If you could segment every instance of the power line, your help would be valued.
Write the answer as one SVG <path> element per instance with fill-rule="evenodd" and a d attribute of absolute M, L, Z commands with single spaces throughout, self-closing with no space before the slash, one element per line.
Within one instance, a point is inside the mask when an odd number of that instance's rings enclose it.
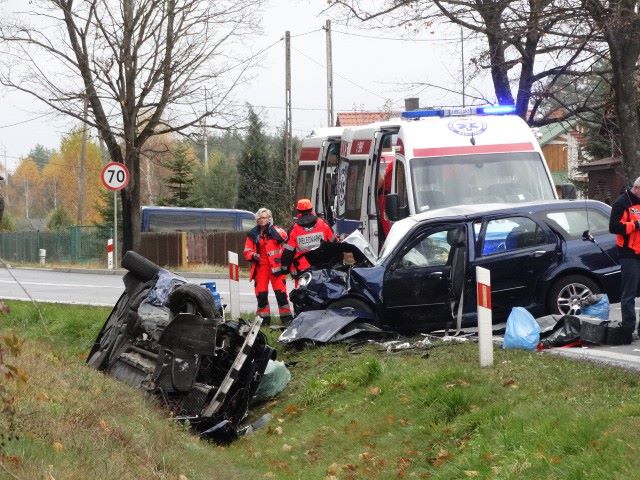
<path fill-rule="evenodd" d="M 333 32 L 344 35 L 349 36 L 371 39 L 387 41 L 417 42 L 459 42 L 460 39 L 451 37 L 452 38 L 445 37 L 429 39 L 412 39 L 397 37 L 389 37 L 369 35 L 352 33 L 338 30 L 332 29 Z"/>
<path fill-rule="evenodd" d="M 8 128 L 20 125 L 34 121 L 44 117 L 50 115 L 50 113 L 46 113 L 29 119 L 11 124 L 4 125 L 0 125 L 0 128 Z"/>
<path fill-rule="evenodd" d="M 361 85 L 360 85 L 341 74 L 335 72 L 335 75 L 352 84 L 353 85 L 370 94 L 378 97 L 385 101 L 388 99 L 374 92 L 369 90 Z M 294 47 L 290 47 L 294 50 L 312 62 L 324 69 L 326 68 L 326 66 L 307 55 L 305 53 Z"/>

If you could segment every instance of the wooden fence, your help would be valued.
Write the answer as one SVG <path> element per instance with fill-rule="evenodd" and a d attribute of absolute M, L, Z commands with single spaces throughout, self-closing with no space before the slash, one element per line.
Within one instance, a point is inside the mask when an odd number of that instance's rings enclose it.
<path fill-rule="evenodd" d="M 238 253 L 240 266 L 248 266 L 242 255 L 247 232 L 186 233 L 182 232 L 168 233 L 152 233 L 146 232 L 141 234 L 141 244 L 139 253 L 161 266 L 185 266 L 189 264 L 201 264 L 220 265 L 224 266 L 228 264 L 227 252 L 232 251 Z"/>

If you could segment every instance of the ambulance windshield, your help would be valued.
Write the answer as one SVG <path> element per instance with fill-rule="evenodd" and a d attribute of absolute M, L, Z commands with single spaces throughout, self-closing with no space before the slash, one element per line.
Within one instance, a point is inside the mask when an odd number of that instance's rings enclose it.
<path fill-rule="evenodd" d="M 410 167 L 416 213 L 456 205 L 487 203 L 513 203 L 554 199 L 554 188 L 545 168 L 542 157 L 536 152 L 482 154 L 410 159 Z"/>

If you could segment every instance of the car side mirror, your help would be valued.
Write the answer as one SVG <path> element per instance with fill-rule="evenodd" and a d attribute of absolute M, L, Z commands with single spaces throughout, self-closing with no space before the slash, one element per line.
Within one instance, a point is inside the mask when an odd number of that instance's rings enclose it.
<path fill-rule="evenodd" d="M 590 230 L 585 230 L 582 235 L 582 240 L 585 241 L 595 242 L 595 240 L 593 236 L 589 231 Z"/>
<path fill-rule="evenodd" d="M 389 220 L 394 221 L 400 220 L 409 216 L 409 210 L 408 206 L 399 207 L 399 199 L 398 194 L 392 193 L 394 194 L 387 194 L 385 198 L 386 199 L 385 206 L 385 212 Z"/>

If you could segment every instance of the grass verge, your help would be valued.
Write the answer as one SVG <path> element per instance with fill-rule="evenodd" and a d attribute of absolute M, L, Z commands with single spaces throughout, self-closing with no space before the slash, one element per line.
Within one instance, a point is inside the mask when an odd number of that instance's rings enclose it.
<path fill-rule="evenodd" d="M 426 352 L 385 353 L 370 345 L 353 353 L 341 345 L 298 351 L 279 351 L 280 357 L 289 364 L 293 380 L 279 397 L 252 410 L 253 416 L 271 412 L 275 419 L 266 427 L 224 448 L 198 440 L 182 427 L 171 422 L 163 410 L 136 391 L 84 366 L 84 358 L 109 309 L 72 306 L 44 305 L 45 326 L 29 303 L 8 302 L 13 312 L 0 318 L 0 334 L 16 333 L 26 340 L 20 356 L 12 361 L 28 373 L 28 382 L 14 387 L 17 434 L 0 448 L 0 478 L 34 479 L 39 478 L 70 479 L 103 478 L 134 479 L 314 479 L 417 478 L 440 479 L 480 478 L 487 479 L 634 479 L 640 467 L 637 451 L 640 446 L 640 377 L 634 373 L 537 353 L 495 350 L 495 367 L 482 369 L 478 367 L 477 344 L 450 344 L 437 346 Z"/>

